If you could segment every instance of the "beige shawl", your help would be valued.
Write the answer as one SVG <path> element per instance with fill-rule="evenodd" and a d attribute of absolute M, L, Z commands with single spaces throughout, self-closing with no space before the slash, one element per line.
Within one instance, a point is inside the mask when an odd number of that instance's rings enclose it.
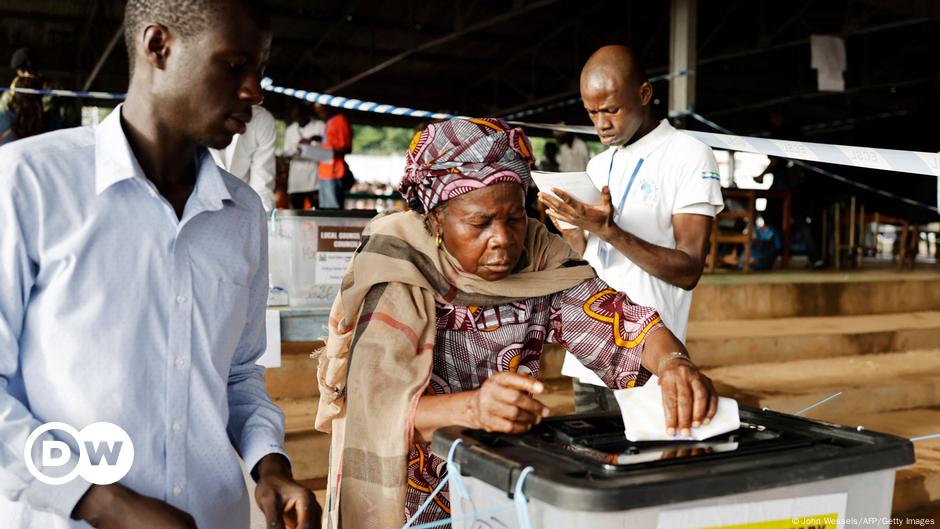
<path fill-rule="evenodd" d="M 435 299 L 462 306 L 493 306 L 519 299 L 549 295 L 595 277 L 594 271 L 557 236 L 550 234 L 543 225 L 531 219 L 527 228 L 526 247 L 521 268 L 505 279 L 490 282 L 458 270 L 455 259 L 439 248 L 425 227 L 424 217 L 412 212 L 398 212 L 374 218 L 363 233 L 363 241 L 349 267 L 330 314 L 329 333 L 325 349 L 320 353 L 318 375 L 320 400 L 315 427 L 332 434 L 327 499 L 324 509 L 324 528 L 337 529 L 399 528 L 405 520 L 406 457 L 413 440 L 414 412 L 430 378 L 435 337 Z"/>

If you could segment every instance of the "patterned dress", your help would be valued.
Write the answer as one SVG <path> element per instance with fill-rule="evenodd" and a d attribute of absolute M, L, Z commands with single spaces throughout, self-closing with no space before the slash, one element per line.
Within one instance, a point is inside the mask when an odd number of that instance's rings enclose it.
<path fill-rule="evenodd" d="M 426 395 L 454 393 L 478 388 L 495 372 L 507 371 L 528 374 L 541 379 L 540 366 L 542 348 L 545 343 L 558 343 L 576 356 L 583 364 L 597 372 L 608 387 L 623 388 L 643 383 L 650 374 L 639 365 L 645 337 L 663 324 L 655 309 L 632 304 L 625 294 L 615 291 L 600 279 L 592 279 L 558 293 L 492 307 L 468 307 L 437 303 L 436 312 L 437 329 L 432 372 Z M 429 444 L 415 442 L 408 457 L 408 488 L 406 496 L 407 516 L 411 516 L 446 476 L 446 461 L 431 453 Z M 449 495 L 446 486 L 416 521 L 417 524 L 450 518 Z"/>

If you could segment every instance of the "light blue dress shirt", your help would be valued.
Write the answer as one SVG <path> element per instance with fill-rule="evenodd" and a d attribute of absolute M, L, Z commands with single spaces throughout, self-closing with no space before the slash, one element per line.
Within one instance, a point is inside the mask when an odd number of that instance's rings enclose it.
<path fill-rule="evenodd" d="M 19 529 L 90 528 L 68 516 L 90 484 L 81 479 L 59 486 L 45 485 L 29 475 L 22 454 L 28 434 L 43 422 L 60 421 L 79 429 L 98 420 L 114 423 L 127 431 L 136 449 L 133 467 L 121 483 L 143 495 L 155 497 L 192 514 L 201 529 L 246 529 L 249 524 L 249 499 L 235 451 L 251 469 L 266 454 L 283 452 L 283 414 L 265 393 L 262 368 L 254 364 L 265 348 L 264 314 L 268 283 L 267 242 L 263 210 L 257 194 L 246 184 L 217 167 L 203 148 L 196 156 L 197 180 L 181 219 L 141 171 L 120 124 L 120 106 L 96 128 L 75 128 L 20 140 L 0 148 L 0 525 Z"/>

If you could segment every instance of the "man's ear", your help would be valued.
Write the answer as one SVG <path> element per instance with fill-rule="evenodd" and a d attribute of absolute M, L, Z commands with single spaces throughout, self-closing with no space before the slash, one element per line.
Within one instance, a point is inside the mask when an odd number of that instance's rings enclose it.
<path fill-rule="evenodd" d="M 170 44 L 172 40 L 172 36 L 169 31 L 165 26 L 154 23 L 146 26 L 142 34 L 142 42 L 140 42 L 140 49 L 146 58 L 147 62 L 157 69 L 165 69 L 168 56 L 170 52 Z"/>
<path fill-rule="evenodd" d="M 644 81 L 640 87 L 639 96 L 640 94 L 641 104 L 644 106 L 648 105 L 652 97 L 653 93 L 651 85 L 648 81 Z"/>

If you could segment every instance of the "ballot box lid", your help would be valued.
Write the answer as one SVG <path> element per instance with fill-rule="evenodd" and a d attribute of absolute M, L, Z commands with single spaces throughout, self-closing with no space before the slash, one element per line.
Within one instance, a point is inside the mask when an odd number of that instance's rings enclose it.
<path fill-rule="evenodd" d="M 454 455 L 463 475 L 473 476 L 511 495 L 517 478 L 524 467 L 533 466 L 534 472 L 527 477 L 525 488 L 527 495 L 563 509 L 612 511 L 659 505 L 793 485 L 905 466 L 914 463 L 913 445 L 908 439 L 854 427 L 831 424 L 779 413 L 740 406 L 741 429 L 703 441 L 631 442 L 626 439 L 620 413 L 597 413 L 548 418 L 523 435 L 499 434 L 448 426 L 435 432 L 431 450 L 445 458 L 455 440 L 462 440 Z"/>
<path fill-rule="evenodd" d="M 370 219 L 375 217 L 379 213 L 375 210 L 345 209 L 326 209 L 304 210 L 288 210 L 276 210 L 274 214 L 274 220 L 296 218 L 338 218 L 361 219 Z"/>

